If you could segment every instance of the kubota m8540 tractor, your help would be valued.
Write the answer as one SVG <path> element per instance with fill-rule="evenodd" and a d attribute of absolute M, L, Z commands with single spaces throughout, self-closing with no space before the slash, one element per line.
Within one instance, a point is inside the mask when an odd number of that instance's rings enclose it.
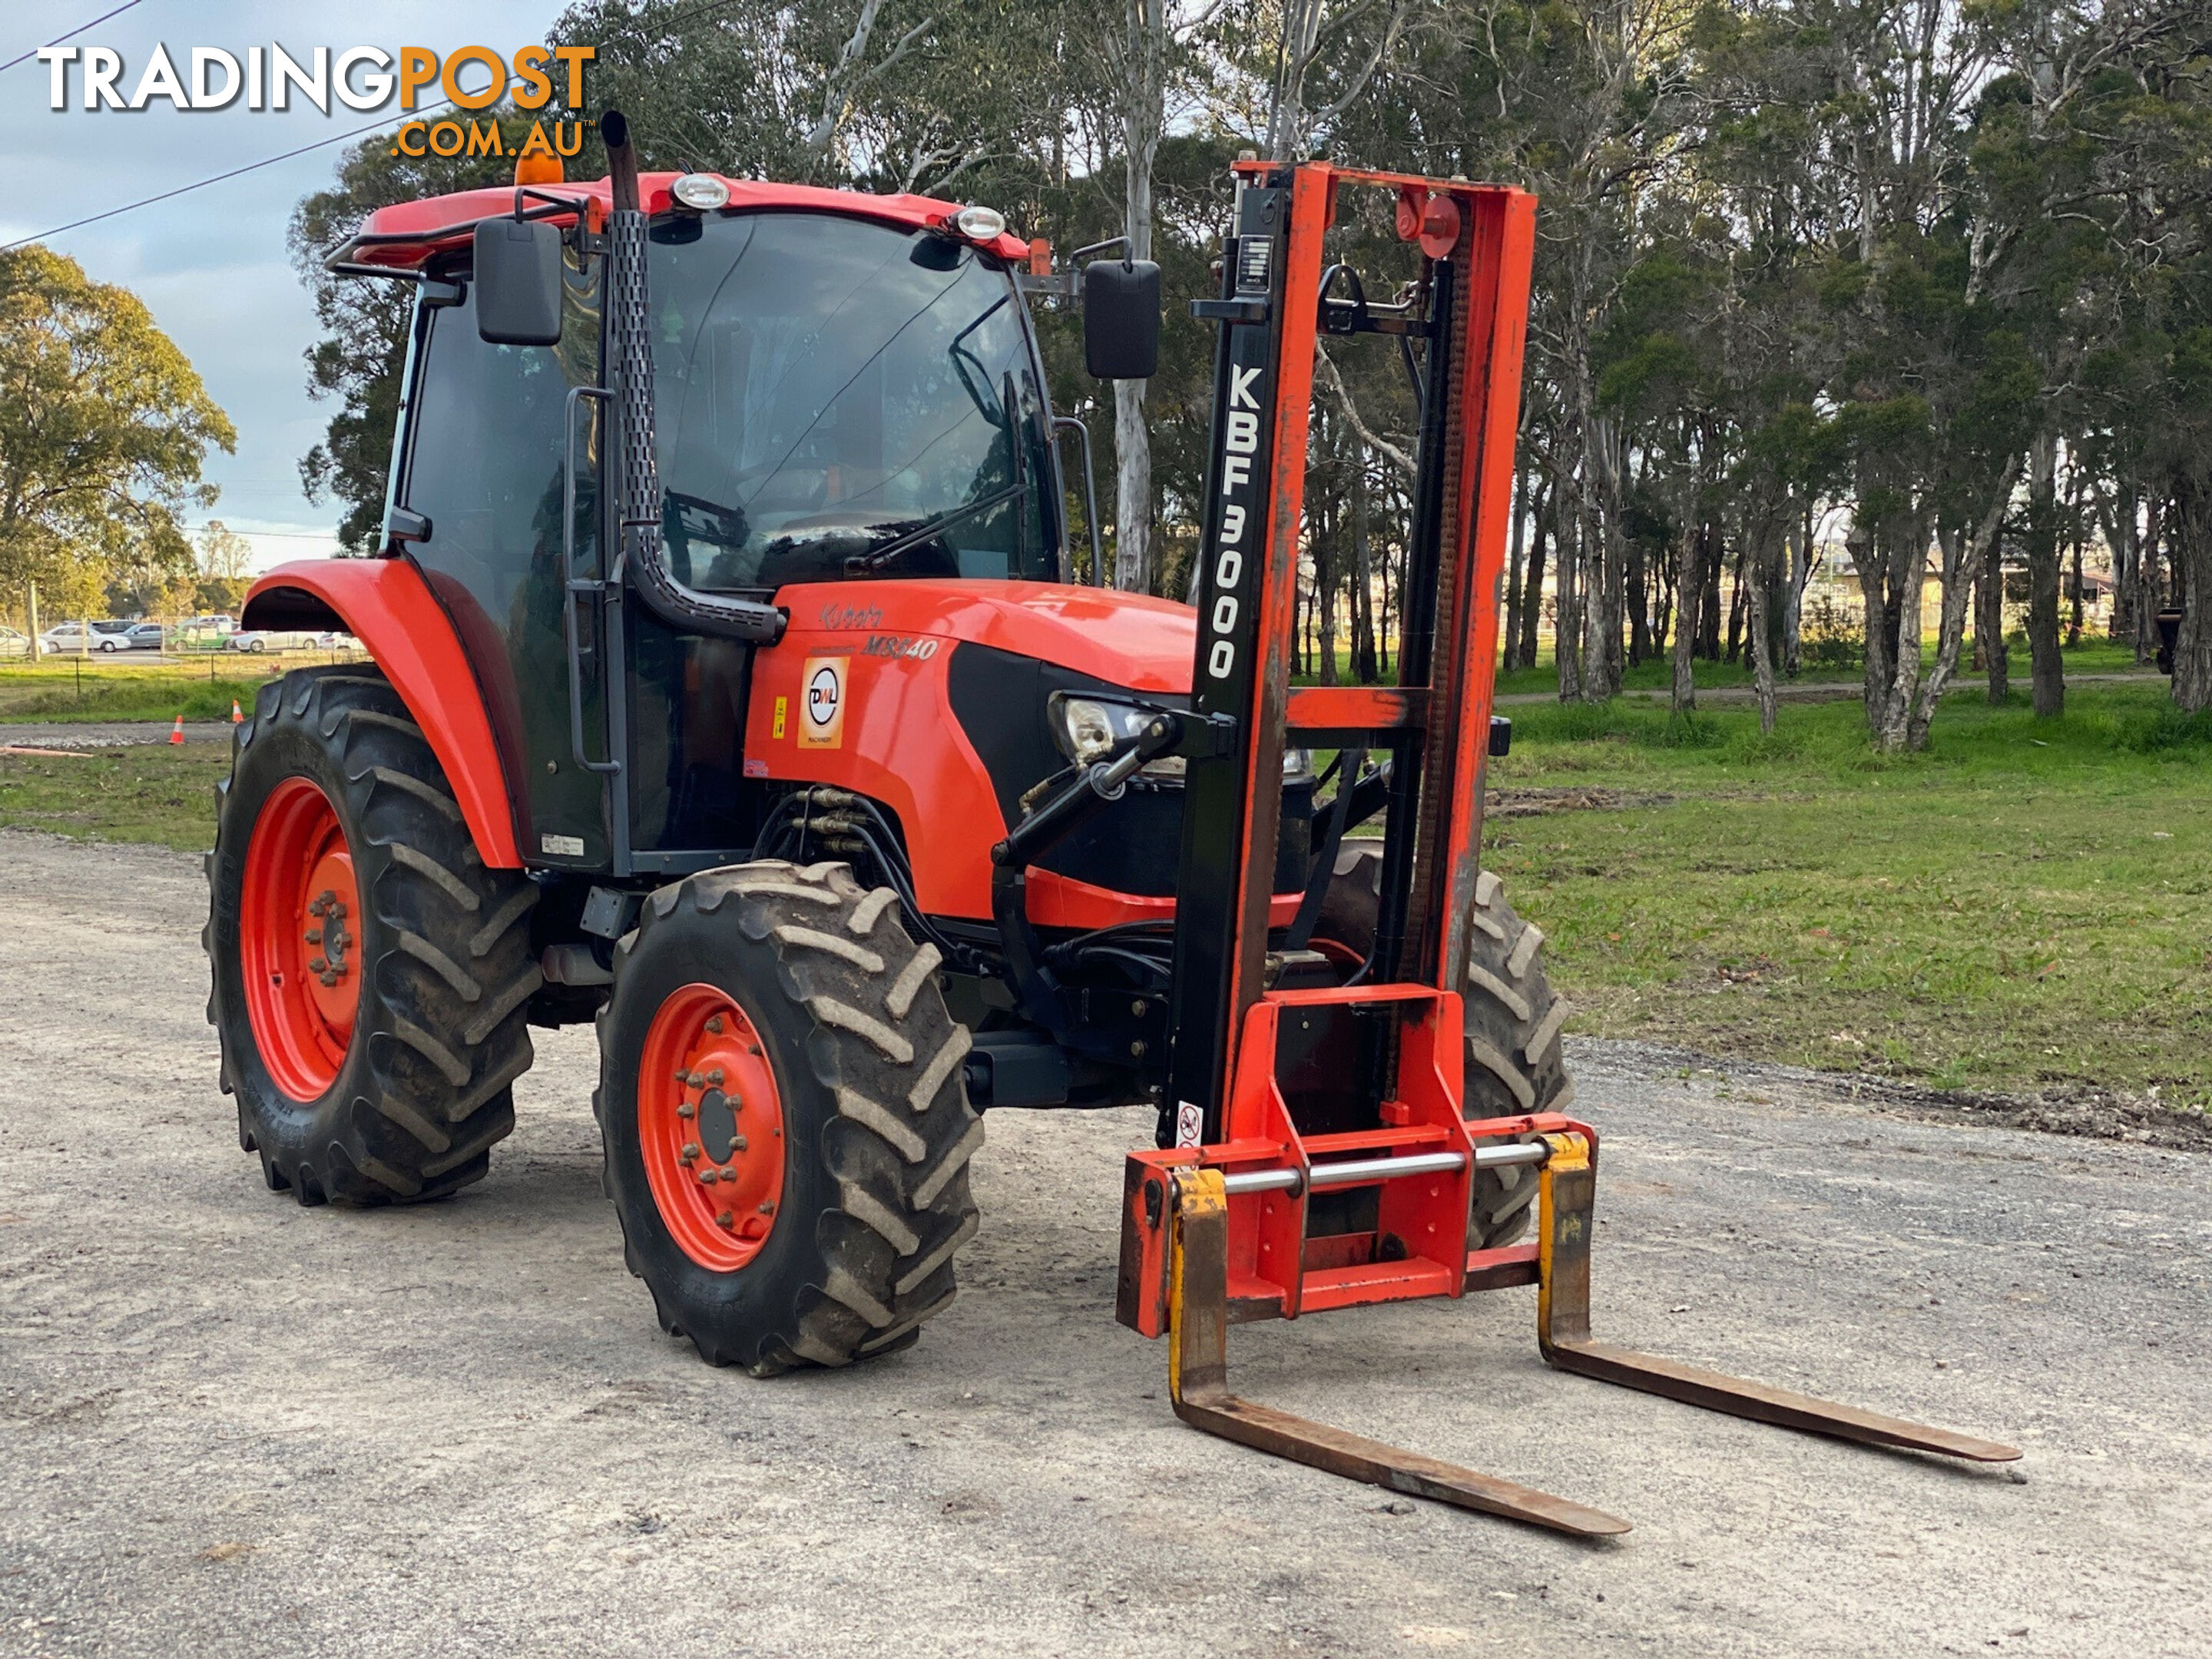
<path fill-rule="evenodd" d="M 1199 620 L 1189 606 L 1072 583 L 1053 418 L 1024 294 L 1031 257 L 994 215 L 936 201 L 646 174 L 627 226 L 610 182 L 446 197 L 377 212 L 334 263 L 416 285 L 416 318 L 392 468 L 386 557 L 288 565 L 256 586 L 245 625 L 341 627 L 362 639 L 377 665 L 301 671 L 267 688 L 240 731 L 212 862 L 215 1018 L 245 1142 L 302 1203 L 434 1198 L 482 1177 L 532 1054 L 528 1025 L 599 1020 L 607 1187 L 663 1321 L 712 1358 L 768 1370 L 896 1347 L 952 1294 L 955 1252 L 976 1225 L 963 1165 L 982 1139 L 976 1109 L 1164 1102 L 1186 760 L 1170 754 L 1139 766 L 1101 810 L 1012 867 L 992 852 L 1084 767 L 1128 746 L 1151 711 L 1188 709 Z M 1484 1114 L 1554 1103 L 1565 1087 L 1534 936 L 1488 894 L 1468 1082 Z M 1271 924 L 1302 935 L 1285 974 L 1341 978 L 1370 953 L 1379 842 L 1336 845 L 1314 915 L 1297 917 L 1316 855 L 1315 775 L 1298 749 L 1282 763 Z M 1086 313 L 1098 368 L 1146 370 L 1158 338 L 1157 273 L 1108 258 Z M 1472 1224 L 1478 1243 L 1519 1231 L 1534 1182 L 1516 1167 L 1487 1181 Z"/>
<path fill-rule="evenodd" d="M 1333 1468 L 1574 1531 L 1619 1531 L 1613 1518 L 1252 1407 L 1221 1389 L 1224 1322 L 1541 1280 L 1547 1358 L 1759 1416 L 1778 1408 L 1577 1340 L 1595 1134 L 1561 1115 L 1570 1095 L 1539 943 L 1476 861 L 1533 213 L 1518 191 L 1330 168 L 1240 165 L 1218 293 L 1195 306 L 1220 326 L 1196 607 L 1073 584 L 1052 414 L 1024 290 L 1077 294 L 990 211 L 943 202 L 636 173 L 620 117 L 608 117 L 610 180 L 478 191 L 378 211 L 331 262 L 336 270 L 413 283 L 416 303 L 380 556 L 287 565 L 256 585 L 243 626 L 347 629 L 375 665 L 295 672 L 267 687 L 240 729 L 210 860 L 213 1018 L 245 1147 L 303 1204 L 434 1199 L 483 1176 L 539 1025 L 598 1020 L 605 1186 L 662 1323 L 710 1359 L 767 1373 L 895 1351 L 953 1297 L 956 1253 L 977 1226 L 968 1175 L 986 1109 L 1153 1103 L 1160 1133 L 1128 1165 L 1118 1308 L 1138 1331 L 1175 1334 L 1175 1400 L 1191 1422 Z M 1288 671 L 1316 334 L 1395 336 L 1421 411 L 1395 685 L 1292 688 Z M 1149 374 L 1158 349 L 1158 271 L 1109 256 L 1080 272 L 1091 372 Z M 1385 190 L 1420 274 L 1382 302 L 1322 254 L 1340 187 Z M 1540 1188 L 1544 1237 L 1516 1244 Z"/>

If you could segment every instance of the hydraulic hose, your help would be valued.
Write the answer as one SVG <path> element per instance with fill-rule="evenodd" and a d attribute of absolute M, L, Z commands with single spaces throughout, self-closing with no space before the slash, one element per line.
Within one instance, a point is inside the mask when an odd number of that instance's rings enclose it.
<path fill-rule="evenodd" d="M 775 643 L 783 634 L 786 617 L 772 604 L 702 592 L 678 580 L 668 565 L 663 540 L 647 281 L 647 219 L 641 206 L 636 161 L 623 113 L 609 110 L 599 123 L 609 158 L 612 198 L 608 232 L 607 301 L 619 475 L 616 498 L 623 567 L 648 608 L 678 629 L 764 645 Z"/>

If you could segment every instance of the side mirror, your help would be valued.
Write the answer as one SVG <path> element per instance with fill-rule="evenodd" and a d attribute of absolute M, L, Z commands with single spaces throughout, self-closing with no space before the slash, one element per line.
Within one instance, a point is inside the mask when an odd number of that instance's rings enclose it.
<path fill-rule="evenodd" d="M 501 217 L 479 222 L 474 238 L 474 273 L 478 331 L 483 342 L 498 344 L 552 346 L 562 338 L 562 233 L 550 223 Z"/>
<path fill-rule="evenodd" d="M 1162 321 L 1159 266 L 1152 262 L 1104 258 L 1084 266 L 1082 285 L 1086 368 L 1093 377 L 1103 380 L 1146 380 L 1158 372 Z"/>

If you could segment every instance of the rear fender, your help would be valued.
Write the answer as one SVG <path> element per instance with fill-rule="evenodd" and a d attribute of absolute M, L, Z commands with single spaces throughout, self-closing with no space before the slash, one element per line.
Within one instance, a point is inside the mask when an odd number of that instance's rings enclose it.
<path fill-rule="evenodd" d="M 404 702 L 443 769 L 480 857 L 487 868 L 522 868 L 514 802 L 481 690 L 450 621 L 418 570 L 404 557 L 301 561 L 278 566 L 254 582 L 240 620 L 240 629 L 336 629 L 358 637 Z"/>

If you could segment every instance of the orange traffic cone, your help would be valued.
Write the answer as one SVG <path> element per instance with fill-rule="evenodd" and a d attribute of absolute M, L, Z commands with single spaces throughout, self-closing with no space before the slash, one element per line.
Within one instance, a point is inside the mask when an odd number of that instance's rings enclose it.
<path fill-rule="evenodd" d="M 171 745 L 182 745 L 185 742 L 183 717 L 180 714 L 175 720 L 168 741 Z"/>
<path fill-rule="evenodd" d="M 242 711 L 238 700 L 234 699 L 233 707 L 230 720 L 234 726 L 243 723 Z"/>

